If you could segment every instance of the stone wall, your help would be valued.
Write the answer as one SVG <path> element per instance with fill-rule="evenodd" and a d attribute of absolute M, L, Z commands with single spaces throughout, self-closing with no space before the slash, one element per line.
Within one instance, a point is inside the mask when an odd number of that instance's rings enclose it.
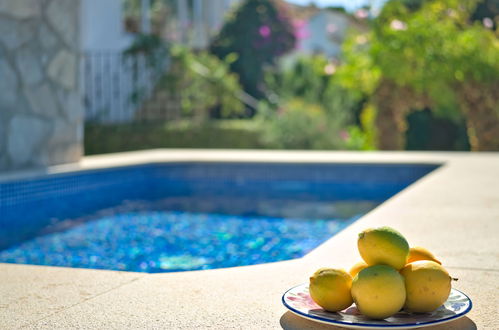
<path fill-rule="evenodd" d="M 77 161 L 82 156 L 83 120 L 82 104 L 79 89 L 79 14 L 80 0 L 0 0 L 0 171 L 39 167 Z"/>

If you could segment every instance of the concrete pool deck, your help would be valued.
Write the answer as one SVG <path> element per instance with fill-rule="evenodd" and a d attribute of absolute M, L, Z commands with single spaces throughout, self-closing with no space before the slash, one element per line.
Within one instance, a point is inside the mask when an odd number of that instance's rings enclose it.
<path fill-rule="evenodd" d="M 360 259 L 356 247 L 357 233 L 368 227 L 385 225 L 394 227 L 403 233 L 411 245 L 425 246 L 436 254 L 453 277 L 460 278 L 452 286 L 468 294 L 474 303 L 472 311 L 464 318 L 431 329 L 498 329 L 499 253 L 499 153 L 340 152 L 188 150 L 152 150 L 148 151 L 85 157 L 81 163 L 50 168 L 45 172 L 52 173 L 155 162 L 188 161 L 288 162 L 405 163 L 430 163 L 443 165 L 416 182 L 375 209 L 301 259 L 251 266 L 212 270 L 175 273 L 151 274 L 10 264 L 0 264 L 0 329 L 27 328 L 39 329 L 96 328 L 158 328 L 323 329 L 335 328 L 299 318 L 287 311 L 281 303 L 281 295 L 290 287 L 308 281 L 308 277 L 318 268 L 324 266 L 348 268 Z M 0 180 L 41 174 L 39 172 L 0 175 Z"/>

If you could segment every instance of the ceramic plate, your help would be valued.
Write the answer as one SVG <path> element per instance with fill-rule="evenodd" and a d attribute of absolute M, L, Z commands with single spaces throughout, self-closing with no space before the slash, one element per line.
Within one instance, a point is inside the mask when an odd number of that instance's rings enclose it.
<path fill-rule="evenodd" d="M 462 317 L 472 309 L 472 303 L 468 296 L 456 289 L 452 289 L 449 298 L 442 306 L 432 313 L 417 314 L 404 312 L 400 312 L 384 320 L 376 320 L 370 319 L 362 315 L 354 305 L 340 312 L 326 312 L 312 300 L 309 294 L 308 284 L 303 284 L 292 288 L 285 292 L 282 298 L 282 302 L 289 310 L 297 315 L 314 321 L 333 325 L 346 328 L 381 329 L 408 329 L 424 327 L 449 322 Z"/>

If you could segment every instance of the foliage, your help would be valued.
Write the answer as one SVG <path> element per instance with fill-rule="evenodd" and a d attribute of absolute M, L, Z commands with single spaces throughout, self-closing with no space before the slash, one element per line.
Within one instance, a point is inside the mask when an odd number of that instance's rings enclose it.
<path fill-rule="evenodd" d="M 383 10 L 375 25 L 376 37 L 373 41 L 371 50 L 375 62 L 382 72 L 384 77 L 391 79 L 401 85 L 408 85 L 420 93 L 428 93 L 436 104 L 435 110 L 457 109 L 456 96 L 454 92 L 454 86 L 471 79 L 486 82 L 497 79 L 499 71 L 499 65 L 497 60 L 498 50 L 497 39 L 493 32 L 478 25 L 468 26 L 469 17 L 474 8 L 473 1 L 463 2 L 455 0 L 428 1 L 418 11 L 412 12 L 400 3 L 395 1 L 390 2 Z"/>
<path fill-rule="evenodd" d="M 136 34 L 133 43 L 126 49 L 122 52 L 126 56 L 130 56 L 135 57 L 140 56 L 144 56 L 149 66 L 155 68 L 159 68 L 162 64 L 168 55 L 168 45 L 162 39 L 155 35 L 149 34 Z"/>
<path fill-rule="evenodd" d="M 290 66 L 277 70 L 267 70 L 265 77 L 265 89 L 268 99 L 276 101 L 289 99 L 295 97 L 301 98 L 308 103 L 317 103 L 324 107 L 328 113 L 339 112 L 338 107 L 350 109 L 360 96 L 356 89 L 351 89 L 341 88 L 336 77 L 335 72 L 337 69 L 337 64 L 330 62 L 324 55 L 315 55 L 311 56 L 302 56 L 297 58 Z"/>
<path fill-rule="evenodd" d="M 499 18 L 499 2 L 496 0 L 478 0 L 476 6 L 471 15 L 470 19 L 473 21 L 483 22 L 483 19 L 487 18 L 491 19 L 491 24 L 494 30 L 497 26 L 497 22 Z M 393 2 L 397 1 L 401 3 L 411 12 L 417 11 L 423 6 L 424 2 L 433 1 L 435 0 L 389 0 Z"/>
<path fill-rule="evenodd" d="M 166 44 L 161 40 L 161 38 L 155 35 L 145 34 L 137 34 L 133 42 L 124 52 L 125 55 L 151 54 L 156 52 L 159 48 L 160 49 L 166 48 Z"/>
<path fill-rule="evenodd" d="M 122 0 L 123 4 L 123 14 L 126 16 L 140 16 L 141 12 L 141 0 Z M 150 0 L 150 12 L 160 11 L 160 9 L 166 6 L 174 6 L 174 0 Z"/>
<path fill-rule="evenodd" d="M 205 51 L 195 52 L 184 47 L 178 46 L 171 47 L 171 65 L 170 69 L 164 77 L 160 80 L 159 88 L 167 88 L 171 93 L 179 96 L 182 109 L 185 115 L 193 118 L 198 121 L 208 120 L 210 110 L 215 107 L 220 107 L 220 111 L 224 117 L 236 113 L 241 113 L 244 109 L 244 105 L 241 99 L 242 90 L 238 80 L 238 76 L 230 71 L 229 67 L 238 57 L 234 54 L 229 54 L 222 60 Z"/>
<path fill-rule="evenodd" d="M 189 121 L 176 122 L 171 124 L 154 122 L 106 125 L 98 124 L 89 124 L 85 125 L 84 143 L 86 155 L 158 148 L 246 148 L 253 149 L 266 147 L 261 140 L 261 132 L 255 121 L 245 120 L 218 120 L 216 121 L 209 121 L 199 124 Z"/>
<path fill-rule="evenodd" d="M 308 103 L 302 99 L 295 98 L 281 104 L 277 112 L 270 108 L 267 103 L 262 102 L 261 115 L 260 119 L 264 130 L 263 141 L 273 148 L 296 149 L 339 149 L 343 144 L 342 136 L 335 123 L 327 114 L 324 108 L 317 104 Z"/>
<path fill-rule="evenodd" d="M 220 58 L 224 58 L 229 54 L 234 53 L 238 54 L 238 59 L 231 64 L 231 70 L 239 75 L 244 90 L 252 96 L 259 99 L 263 96 L 260 84 L 263 80 L 263 71 L 266 66 L 274 66 L 277 58 L 294 48 L 295 44 L 294 30 L 290 23 L 285 11 L 280 4 L 273 0 L 245 0 L 236 11 L 226 21 L 221 31 L 215 38 L 211 46 L 211 52 Z"/>
<path fill-rule="evenodd" d="M 337 66 L 321 55 L 314 56 L 305 56 L 297 58 L 293 64 L 280 70 L 269 70 L 266 74 L 265 78 L 266 94 L 268 102 L 276 109 L 282 104 L 296 98 L 300 99 L 307 104 L 318 105 L 323 108 L 325 113 L 331 121 L 335 123 L 335 127 L 346 127 L 354 121 L 355 114 L 360 103 L 362 94 L 356 89 L 349 89 L 340 85 L 335 74 Z"/>
<path fill-rule="evenodd" d="M 149 4 L 150 6 L 146 14 L 150 19 L 152 33 L 158 35 L 164 30 L 165 24 L 175 18 L 177 0 L 150 0 Z M 142 0 L 122 0 L 123 8 L 122 14 L 124 18 L 126 31 L 134 33 L 141 32 L 140 24 L 142 13 Z M 191 1 L 187 1 L 188 6 Z"/>
<path fill-rule="evenodd" d="M 377 123 L 379 127 L 381 146 L 386 147 L 386 142 L 396 138 L 395 130 L 400 137 L 406 129 L 405 116 L 410 110 L 430 107 L 435 114 L 459 122 L 464 114 L 467 118 L 468 129 L 475 149 L 499 148 L 499 133 L 492 129 L 495 124 L 499 125 L 499 101 L 494 97 L 499 83 L 499 42 L 494 31 L 483 26 L 482 22 L 474 22 L 470 17 L 475 9 L 477 1 L 440 0 L 426 1 L 392 0 L 387 3 L 380 14 L 373 22 L 373 31 L 368 35 L 351 37 L 348 46 L 359 40 L 366 41 L 364 47 L 355 47 L 356 52 L 345 53 L 350 57 L 342 74 L 344 82 L 351 85 L 356 81 L 363 90 L 372 93 L 371 101 L 378 109 Z M 369 79 L 359 79 L 364 75 Z M 396 146 L 401 144 L 390 144 Z"/>
<path fill-rule="evenodd" d="M 370 52 L 372 43 L 374 38 L 374 34 L 370 32 L 368 33 L 351 33 L 344 42 L 342 46 L 342 53 L 341 55 L 342 65 L 337 68 L 336 77 L 339 85 L 349 90 L 355 90 L 363 97 L 371 95 L 374 93 L 381 77 L 381 70 L 376 64 L 374 59 Z"/>
<path fill-rule="evenodd" d="M 376 150 L 376 128 L 375 126 L 376 110 L 371 104 L 367 104 L 361 113 L 360 118 L 360 126 L 352 126 L 348 127 L 346 138 L 346 148 L 350 150 Z"/>
<path fill-rule="evenodd" d="M 366 93 L 359 89 L 357 84 L 349 85 L 342 80 L 349 80 L 337 74 L 341 68 L 321 55 L 298 57 L 292 64 L 277 70 L 268 70 L 265 77 L 267 101 L 261 101 L 261 111 L 265 120 L 261 122 L 266 128 L 266 139 L 270 144 L 280 148 L 299 148 L 330 149 L 347 148 L 357 150 L 372 150 L 374 146 L 374 132 L 370 108 L 366 111 L 362 110 Z M 357 121 L 361 128 L 354 125 Z"/>
<path fill-rule="evenodd" d="M 153 79 L 157 79 L 166 68 L 168 59 L 169 46 L 167 43 L 157 36 L 152 34 L 141 34 L 139 33 L 135 35 L 134 40 L 130 46 L 123 51 L 123 60 L 130 59 L 131 66 L 132 80 L 137 80 L 140 75 L 140 71 L 143 70 L 143 64 L 146 65 L 152 74 Z M 140 84 L 133 84 L 133 90 L 129 96 L 131 102 L 137 106 L 143 102 L 148 95 L 144 86 Z M 104 112 L 98 112 L 103 115 L 104 115 Z"/>

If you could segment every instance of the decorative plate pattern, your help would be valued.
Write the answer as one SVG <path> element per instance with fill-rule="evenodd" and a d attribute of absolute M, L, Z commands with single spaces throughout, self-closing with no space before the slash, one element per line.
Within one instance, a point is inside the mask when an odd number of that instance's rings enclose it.
<path fill-rule="evenodd" d="M 308 284 L 302 284 L 288 290 L 282 297 L 283 304 L 292 312 L 302 317 L 315 321 L 347 328 L 384 329 L 388 328 L 393 329 L 404 329 L 417 328 L 434 325 L 451 321 L 463 316 L 471 310 L 472 304 L 470 298 L 463 293 L 452 288 L 449 298 L 443 305 L 433 312 L 417 314 L 415 313 L 400 312 L 384 320 L 373 320 L 361 314 L 355 306 L 355 304 L 342 311 L 333 313 L 325 311 L 312 300 L 309 294 Z"/>

